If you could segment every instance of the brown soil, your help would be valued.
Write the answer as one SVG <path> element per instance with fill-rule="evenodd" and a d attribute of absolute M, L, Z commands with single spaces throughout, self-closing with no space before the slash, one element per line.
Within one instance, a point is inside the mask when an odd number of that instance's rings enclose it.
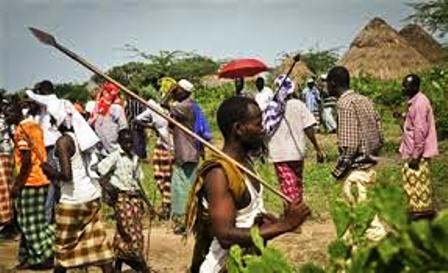
<path fill-rule="evenodd" d="M 304 224 L 300 233 L 292 233 L 286 234 L 272 241 L 272 245 L 281 250 L 293 263 L 298 265 L 308 262 L 325 263 L 326 257 L 326 250 L 329 243 L 334 239 L 335 233 L 334 227 L 331 221 L 328 220 L 323 222 L 317 222 L 311 221 Z M 157 272 L 161 273 L 186 272 L 188 266 L 190 261 L 193 244 L 192 238 L 185 243 L 180 236 L 174 235 L 166 225 L 160 225 L 152 228 L 149 254 L 151 267 Z M 18 241 L 0 241 L 0 273 L 7 272 L 16 272 L 12 269 L 15 264 L 18 245 Z M 99 272 L 93 268 L 86 271 L 89 272 Z M 19 271 L 25 273 L 38 272 L 36 271 Z M 87 272 L 82 270 L 70 271 L 72 272 Z M 38 271 L 45 273 L 52 271 Z M 110 230 L 111 236 L 114 230 Z M 128 273 L 133 271 L 126 270 Z"/>

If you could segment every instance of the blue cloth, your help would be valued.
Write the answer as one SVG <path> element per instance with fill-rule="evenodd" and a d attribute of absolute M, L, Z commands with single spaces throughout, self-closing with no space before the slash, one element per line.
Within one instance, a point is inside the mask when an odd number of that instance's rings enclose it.
<path fill-rule="evenodd" d="M 202 110 L 196 102 L 193 102 L 192 107 L 195 119 L 193 126 L 193 132 L 198 135 L 202 138 L 207 141 L 210 141 L 212 138 L 212 134 L 209 125 L 205 116 Z M 196 140 L 195 145 L 198 151 L 201 151 L 203 148 L 203 144 Z"/>
<path fill-rule="evenodd" d="M 181 216 L 185 215 L 186 205 L 188 200 L 188 196 L 193 182 L 195 177 L 198 164 L 196 163 L 185 163 L 181 165 L 176 164 L 173 172 L 171 183 L 171 206 L 173 216 Z"/>
<path fill-rule="evenodd" d="M 319 112 L 320 94 L 319 90 L 315 87 L 311 88 L 307 87 L 302 91 L 303 98 L 304 96 L 305 103 L 309 111 L 310 110 L 312 112 Z"/>

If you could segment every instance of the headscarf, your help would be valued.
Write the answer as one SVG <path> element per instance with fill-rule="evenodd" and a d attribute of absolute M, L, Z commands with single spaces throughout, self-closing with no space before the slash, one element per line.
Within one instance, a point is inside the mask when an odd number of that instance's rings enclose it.
<path fill-rule="evenodd" d="M 159 87 L 160 85 L 159 92 L 163 95 L 161 96 L 165 96 L 177 82 L 176 81 L 176 80 L 170 77 L 162 77 L 162 78 L 158 80 Z"/>
<path fill-rule="evenodd" d="M 294 83 L 290 78 L 283 74 L 277 77 L 274 81 L 275 90 L 280 87 L 279 91 L 275 94 L 274 99 L 268 103 L 263 115 L 263 124 L 267 135 L 272 136 L 275 132 L 280 124 L 280 123 L 283 118 L 286 106 L 286 99 L 289 95 L 293 94 L 295 88 Z"/>
<path fill-rule="evenodd" d="M 97 120 L 98 114 L 104 116 L 109 114 L 109 110 L 112 104 L 122 104 L 119 94 L 120 90 L 119 87 L 112 83 L 106 82 L 100 86 L 100 92 L 97 97 L 97 102 L 89 120 L 89 123 L 92 124 Z"/>

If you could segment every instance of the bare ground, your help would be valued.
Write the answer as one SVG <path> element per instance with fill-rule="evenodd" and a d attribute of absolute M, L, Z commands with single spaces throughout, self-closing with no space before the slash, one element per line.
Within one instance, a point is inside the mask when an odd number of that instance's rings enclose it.
<path fill-rule="evenodd" d="M 329 243 L 334 239 L 335 233 L 334 227 L 330 219 L 322 222 L 309 221 L 304 224 L 300 233 L 292 233 L 286 234 L 272 241 L 272 245 L 281 250 L 295 264 L 299 265 L 308 262 L 325 263 L 326 257 L 326 250 Z M 193 244 L 193 240 L 183 241 L 181 237 L 173 234 L 167 225 L 159 225 L 152 228 L 151 233 L 149 259 L 153 270 L 160 273 L 186 272 L 188 266 L 191 258 Z M 7 272 L 15 272 L 13 268 L 16 262 L 16 256 L 18 245 L 18 241 L 0 241 L 0 273 Z M 98 272 L 98 269 L 91 268 L 88 272 Z M 19 271 L 25 273 L 38 272 L 36 271 Z M 73 272 L 87 272 L 83 270 L 72 271 Z M 110 229 L 111 236 L 114 229 Z M 45 273 L 52 271 L 38 271 Z"/>

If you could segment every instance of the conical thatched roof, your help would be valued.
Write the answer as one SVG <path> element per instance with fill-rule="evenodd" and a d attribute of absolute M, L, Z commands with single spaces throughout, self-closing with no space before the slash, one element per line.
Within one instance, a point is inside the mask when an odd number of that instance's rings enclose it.
<path fill-rule="evenodd" d="M 423 55 L 426 58 L 433 63 L 437 63 L 441 61 L 446 57 L 443 49 L 441 45 L 429 34 L 421 27 L 415 24 L 409 24 L 399 31 L 400 36 L 407 40 L 407 42 Z"/>
<path fill-rule="evenodd" d="M 351 44 L 349 50 L 345 53 L 339 63 L 346 67 L 350 72 L 352 76 L 357 76 L 366 74 L 376 78 L 385 80 L 401 78 L 407 74 L 431 67 L 431 63 L 415 49 L 391 27 L 383 20 L 379 18 L 373 18 L 357 36 Z"/>
<path fill-rule="evenodd" d="M 227 83 L 233 82 L 233 80 L 232 79 L 220 78 L 215 74 L 211 74 L 213 75 L 207 75 L 201 78 L 201 82 L 204 86 L 209 87 L 217 87 L 223 85 Z"/>
<path fill-rule="evenodd" d="M 295 66 L 290 75 L 291 79 L 297 84 L 295 85 L 302 85 L 309 78 L 314 74 L 311 71 L 304 62 L 300 61 L 295 65 Z M 276 69 L 276 73 L 277 75 L 282 74 L 286 74 L 290 68 L 293 62 L 293 58 L 291 57 L 286 57 L 282 62 L 278 68 Z"/>

